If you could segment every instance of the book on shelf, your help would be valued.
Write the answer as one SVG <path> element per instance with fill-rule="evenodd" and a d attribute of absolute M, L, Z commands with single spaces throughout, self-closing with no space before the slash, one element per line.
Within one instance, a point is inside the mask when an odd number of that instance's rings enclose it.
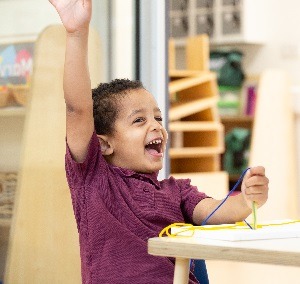
<path fill-rule="evenodd" d="M 220 116 L 254 116 L 257 97 L 257 87 L 255 84 L 251 84 L 245 83 L 242 88 L 238 87 L 219 86 L 219 95 L 218 108 Z"/>
<path fill-rule="evenodd" d="M 257 93 L 256 89 L 257 89 L 255 85 L 246 85 L 244 88 L 244 93 L 245 99 L 244 97 L 245 104 L 243 110 L 243 115 L 252 116 L 254 116 L 255 112 L 256 101 L 257 97 Z"/>

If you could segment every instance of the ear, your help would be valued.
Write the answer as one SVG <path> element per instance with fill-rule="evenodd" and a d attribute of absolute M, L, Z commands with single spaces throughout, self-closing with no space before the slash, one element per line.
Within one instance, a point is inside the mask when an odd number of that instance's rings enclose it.
<path fill-rule="evenodd" d="M 112 146 L 109 142 L 108 136 L 104 135 L 97 135 L 98 138 L 100 143 L 102 155 L 111 155 L 114 151 Z"/>

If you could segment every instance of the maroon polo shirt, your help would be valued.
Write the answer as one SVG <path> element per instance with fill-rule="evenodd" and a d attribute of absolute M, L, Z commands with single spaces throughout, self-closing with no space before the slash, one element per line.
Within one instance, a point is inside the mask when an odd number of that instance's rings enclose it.
<path fill-rule="evenodd" d="M 147 252 L 147 240 L 152 237 L 156 237 L 163 228 L 175 222 L 186 222 L 191 223 L 193 211 L 198 202 L 207 197 L 204 193 L 198 192 L 197 188 L 191 185 L 188 179 L 177 180 L 172 177 L 161 181 L 157 181 L 157 173 L 149 174 L 143 174 L 111 165 L 106 162 L 101 153 L 98 138 L 94 132 L 90 142 L 86 159 L 83 163 L 78 163 L 73 160 L 68 146 L 66 154 L 66 171 L 79 235 L 81 260 L 82 283 L 105 284 L 120 284 L 135 283 L 140 284 L 173 283 L 174 267 L 174 260 L 166 257 L 151 256 Z M 189 283 L 199 283 L 191 273 Z"/>

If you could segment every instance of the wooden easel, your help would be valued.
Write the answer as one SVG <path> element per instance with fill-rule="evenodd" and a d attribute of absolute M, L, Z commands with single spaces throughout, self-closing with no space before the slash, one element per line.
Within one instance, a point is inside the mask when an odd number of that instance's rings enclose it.
<path fill-rule="evenodd" d="M 63 95 L 63 75 L 65 44 L 65 31 L 62 25 L 48 27 L 42 32 L 36 43 L 34 59 L 34 68 L 31 95 L 27 108 L 26 115 L 21 163 L 18 182 L 18 186 L 9 244 L 5 276 L 5 284 L 29 283 L 33 284 L 50 283 L 81 283 L 81 276 L 78 235 L 71 203 L 71 199 L 65 176 L 64 164 L 65 146 L 65 105 Z M 89 47 L 90 69 L 91 78 L 93 87 L 100 82 L 101 75 L 100 52 L 100 43 L 95 31 L 91 30 Z"/>

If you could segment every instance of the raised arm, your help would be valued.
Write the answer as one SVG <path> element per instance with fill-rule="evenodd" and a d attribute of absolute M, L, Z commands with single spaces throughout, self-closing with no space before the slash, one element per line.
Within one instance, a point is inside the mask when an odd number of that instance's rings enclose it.
<path fill-rule="evenodd" d="M 81 163 L 85 158 L 89 141 L 94 130 L 93 109 L 93 104 L 91 90 L 91 85 L 88 64 L 88 42 L 89 26 L 91 18 L 92 8 L 92 0 L 49 0 L 57 11 L 66 30 L 66 45 L 63 88 L 64 86 L 64 95 L 66 106 L 66 129 L 67 141 L 74 159 Z"/>

